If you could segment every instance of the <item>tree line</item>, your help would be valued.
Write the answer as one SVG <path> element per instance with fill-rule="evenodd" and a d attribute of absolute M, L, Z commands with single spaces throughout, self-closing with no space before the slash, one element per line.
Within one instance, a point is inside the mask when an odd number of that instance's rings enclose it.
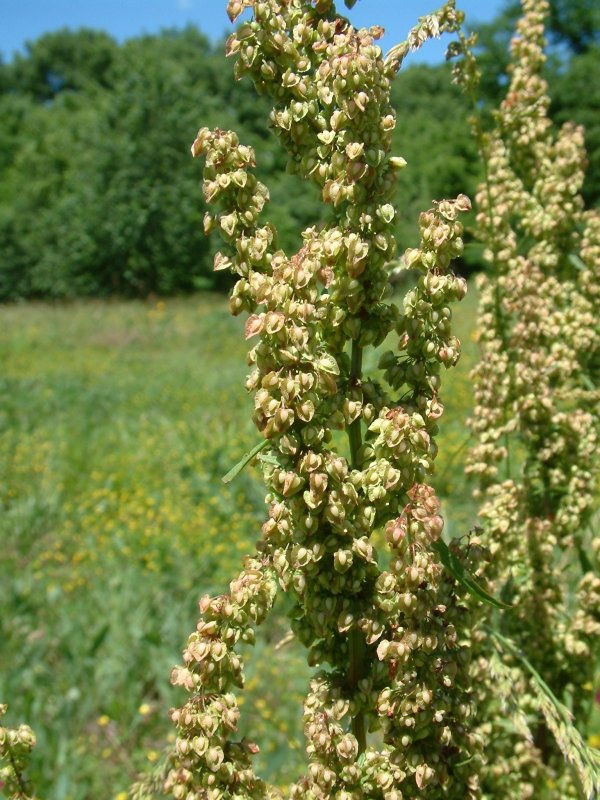
<path fill-rule="evenodd" d="M 271 107 L 266 98 L 257 97 L 247 81 L 234 81 L 220 42 L 213 44 L 195 26 L 135 38 L 120 44 L 104 32 L 86 29 L 51 32 L 26 45 L 25 52 L 0 65 L 0 300 L 41 297 L 164 295 L 223 287 L 223 273 L 213 273 L 211 247 L 203 232 L 203 207 L 198 166 L 192 162 L 188 148 L 200 126 L 233 128 L 256 149 L 259 177 L 270 188 L 272 213 L 284 249 L 296 248 L 300 230 L 322 221 L 322 205 L 314 187 L 285 172 L 283 157 L 263 124 Z M 436 198 L 474 192 L 481 170 L 469 128 L 470 103 L 451 82 L 449 65 L 408 67 L 396 80 L 392 99 L 398 115 L 396 150 L 409 162 L 400 176 L 397 233 L 400 249 L 414 243 L 417 212 Z M 557 0 L 553 4 L 551 38 L 553 56 L 549 62 L 553 93 L 552 117 L 557 124 L 568 118 L 584 124 L 590 164 L 585 192 L 586 202 L 597 205 L 600 195 L 600 63 L 598 12 L 591 0 Z M 506 81 L 507 45 L 514 18 L 514 4 L 509 3 L 493 23 L 480 27 L 480 55 L 483 74 L 480 103 L 493 107 Z M 463 271 L 478 268 L 478 250 L 467 248 Z"/>

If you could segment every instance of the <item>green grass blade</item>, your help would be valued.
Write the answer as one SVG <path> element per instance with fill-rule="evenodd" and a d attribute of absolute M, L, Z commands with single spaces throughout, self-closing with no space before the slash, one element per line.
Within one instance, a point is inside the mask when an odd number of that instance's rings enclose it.
<path fill-rule="evenodd" d="M 456 556 L 453 554 L 448 546 L 443 540 L 439 539 L 434 544 L 434 548 L 438 554 L 443 565 L 447 570 L 469 593 L 481 601 L 487 604 L 500 609 L 508 609 L 513 607 L 494 597 L 481 587 Z"/>
<path fill-rule="evenodd" d="M 249 462 L 269 444 L 269 442 L 266 438 L 265 440 L 256 445 L 241 458 L 236 464 L 222 479 L 223 483 L 227 484 L 233 481 L 236 476 L 240 473 Z"/>

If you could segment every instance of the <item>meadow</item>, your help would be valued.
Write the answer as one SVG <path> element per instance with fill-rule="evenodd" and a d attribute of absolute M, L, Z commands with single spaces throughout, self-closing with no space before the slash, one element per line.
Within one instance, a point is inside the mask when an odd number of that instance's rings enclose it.
<path fill-rule="evenodd" d="M 4 307 L 0 347 L 2 390 L 0 396 L 1 499 L 0 532 L 0 698 L 9 704 L 8 724 L 26 721 L 38 734 L 31 774 L 40 797 L 50 800 L 121 800 L 138 771 L 158 767 L 172 732 L 167 709 L 179 699 L 167 680 L 197 615 L 196 603 L 203 593 L 222 593 L 261 531 L 264 491 L 249 467 L 227 486 L 220 479 L 257 440 L 250 418 L 251 400 L 243 391 L 246 350 L 241 321 L 229 317 L 223 296 L 201 295 L 186 299 L 56 305 L 33 303 Z M 285 608 L 278 603 L 273 620 L 261 634 L 247 670 L 246 719 L 262 745 L 258 768 L 275 782 L 287 783 L 303 760 L 300 713 L 308 672 L 300 647 L 292 643 L 273 651 L 273 646 L 286 636 Z M 436 485 L 444 500 L 448 534 L 458 536 L 467 533 L 476 516 L 462 467 L 469 436 L 465 424 L 471 401 L 468 374 L 478 354 L 474 338 L 476 295 L 474 288 L 456 311 L 457 332 L 464 345 L 459 367 L 447 373 Z"/>
<path fill-rule="evenodd" d="M 222 51 L 193 27 L 118 43 L 100 30 L 47 32 L 0 68 L 0 304 L 0 424 L 0 711 L 9 730 L 26 722 L 38 738 L 29 762 L 29 730 L 0 731 L 0 800 L 132 800 L 274 796 L 304 773 L 289 797 L 568 800 L 600 797 L 600 725 L 597 418 L 600 333 L 597 327 L 600 217 L 582 208 L 598 204 L 598 130 L 588 85 L 600 62 L 594 13 L 552 0 L 522 0 L 516 38 L 507 50 L 520 4 L 509 2 L 492 23 L 478 26 L 479 44 L 468 34 L 450 47 L 456 67 L 417 65 L 394 78 L 408 52 L 463 23 L 451 0 L 381 58 L 378 28 L 358 32 L 324 2 L 228 2 L 230 20 L 255 7 L 226 45 L 236 71 L 224 66 Z M 394 316 L 379 305 L 389 259 L 415 241 L 414 222 L 431 197 L 456 197 L 419 216 L 420 247 L 407 251 L 393 304 L 405 315 L 393 336 Z M 461 215 L 472 207 L 464 192 L 477 199 L 461 270 L 488 270 L 479 298 L 473 282 L 450 327 L 446 306 L 465 293 L 447 265 L 463 251 Z M 246 337 L 258 336 L 257 432 L 244 386 L 248 365 Z M 241 570 L 264 525 L 266 483 L 272 512 L 261 569 Z M 208 204 L 204 233 L 217 226 L 236 254 L 210 265 L 212 248 L 197 221 Z M 231 318 L 224 293 L 226 266 L 241 275 L 232 303 L 263 313 Z M 251 463 L 225 483 L 264 434 L 269 440 L 260 474 Z M 289 253 L 308 223 L 319 225 L 290 263 L 276 257 L 276 246 Z M 285 585 L 251 649 L 253 628 L 273 602 L 273 569 Z M 463 341 L 460 364 L 443 375 L 439 436 L 438 371 L 459 355 L 450 328 Z M 200 123 L 192 154 L 205 159 L 203 204 L 188 149 Z M 270 225 L 257 221 L 266 196 L 258 178 L 271 188 Z M 233 702 L 230 690 L 240 683 L 238 653 L 246 665 L 246 691 Z M 323 669 L 311 686 L 306 654 Z M 423 276 L 403 308 L 412 273 Z M 154 776 L 145 789 L 129 788 L 143 775 Z M 394 399 L 381 397 L 379 380 L 390 384 Z M 476 529 L 484 548 L 470 547 L 469 532 Z M 398 179 L 403 212 L 395 210 L 395 173 Z M 478 299 L 483 330 L 475 334 Z"/>

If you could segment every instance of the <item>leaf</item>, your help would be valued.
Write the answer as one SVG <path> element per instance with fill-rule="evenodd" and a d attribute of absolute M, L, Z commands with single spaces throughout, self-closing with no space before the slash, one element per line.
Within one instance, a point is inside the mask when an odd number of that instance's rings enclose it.
<path fill-rule="evenodd" d="M 279 458 L 273 453 L 263 455 L 260 459 L 262 463 L 270 464 L 276 466 L 281 466 Z"/>
<path fill-rule="evenodd" d="M 588 572 L 594 573 L 594 566 L 580 540 L 576 540 L 575 544 L 581 568 L 584 574 Z"/>
<path fill-rule="evenodd" d="M 452 552 L 446 543 L 441 538 L 434 543 L 434 548 L 438 554 L 443 565 L 467 591 L 481 601 L 487 604 L 500 609 L 508 609 L 513 607 L 494 597 L 481 587 L 456 556 Z"/>
<path fill-rule="evenodd" d="M 340 373 L 339 366 L 334 356 L 328 353 L 323 353 L 317 358 L 316 365 L 317 369 L 328 374 L 339 375 Z"/>
<path fill-rule="evenodd" d="M 105 625 L 101 627 L 99 631 L 94 638 L 89 648 L 88 652 L 88 656 L 93 657 L 101 646 L 106 638 L 110 630 L 110 624 L 106 623 Z"/>
<path fill-rule="evenodd" d="M 352 9 L 355 4 L 356 4 L 357 0 L 344 0 L 347 8 Z"/>
<path fill-rule="evenodd" d="M 222 482 L 226 484 L 230 483 L 258 453 L 262 451 L 269 443 L 269 441 L 265 439 L 265 440 L 256 445 L 242 457 L 230 471 L 222 478 Z"/>
<path fill-rule="evenodd" d="M 513 641 L 505 637 L 497 631 L 486 626 L 485 629 L 501 648 L 511 653 L 529 673 L 532 679 L 531 685 L 538 699 L 540 709 L 549 730 L 554 737 L 557 745 L 568 764 L 572 767 L 578 778 L 586 800 L 593 800 L 600 795 L 600 753 L 586 744 L 573 723 L 571 711 L 561 703 L 541 676 Z"/>
<path fill-rule="evenodd" d="M 597 391 L 597 387 L 595 386 L 593 382 L 588 375 L 584 373 L 581 377 L 582 381 L 587 389 L 590 391 Z"/>
<path fill-rule="evenodd" d="M 491 683 L 494 687 L 494 694 L 499 698 L 502 715 L 501 724 L 509 730 L 513 727 L 514 731 L 526 741 L 532 744 L 534 740 L 526 714 L 521 703 L 521 696 L 515 688 L 515 670 L 506 665 L 502 659 L 500 651 L 496 650 L 490 656 L 488 663 L 489 674 Z"/>
<path fill-rule="evenodd" d="M 586 265 L 578 255 L 573 253 L 568 254 L 568 258 L 572 266 L 576 269 L 580 271 L 585 271 L 588 269 Z"/>

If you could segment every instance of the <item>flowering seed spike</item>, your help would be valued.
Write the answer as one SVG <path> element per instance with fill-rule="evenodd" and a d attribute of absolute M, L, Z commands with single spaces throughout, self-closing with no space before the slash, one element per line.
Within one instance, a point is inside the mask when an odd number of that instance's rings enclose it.
<path fill-rule="evenodd" d="M 482 358 L 474 373 L 475 412 L 470 425 L 477 441 L 469 456 L 468 471 L 478 479 L 484 542 L 494 556 L 485 573 L 516 607 L 508 618 L 507 631 L 562 703 L 569 696 L 579 722 L 585 715 L 586 687 L 594 677 L 593 644 L 600 634 L 600 581 L 598 569 L 599 540 L 585 532 L 597 504 L 600 335 L 599 320 L 600 216 L 597 211 L 584 212 L 580 192 L 584 176 L 585 156 L 582 129 L 568 122 L 555 134 L 548 113 L 550 100 L 544 75 L 544 21 L 549 9 L 547 0 L 522 0 L 522 15 L 512 45 L 509 90 L 494 116 L 495 128 L 485 132 L 476 120 L 475 130 L 488 174 L 477 196 L 477 227 L 491 271 L 480 278 L 479 341 Z M 529 721 L 533 733 L 523 741 L 521 721 L 511 733 L 501 723 L 496 691 L 483 690 L 479 712 L 491 760 L 482 777 L 493 797 L 536 797 L 539 787 L 553 782 L 559 797 L 581 796 L 566 765 L 561 741 L 555 744 L 526 673 L 513 669 L 516 719 Z M 471 92 L 477 81 L 477 68 L 465 38 L 458 49 L 467 54 L 455 75 Z M 480 666 L 486 678 L 490 644 L 483 639 Z M 580 567 L 580 575 L 564 573 L 556 564 L 569 562 Z M 569 585 L 580 581 L 575 593 Z"/>
<path fill-rule="evenodd" d="M 438 202 L 420 217 L 420 246 L 406 252 L 402 264 L 416 276 L 400 307 L 390 300 L 390 264 L 395 257 L 395 174 L 407 163 L 391 151 L 395 114 L 389 100 L 393 75 L 377 43 L 381 28 L 355 29 L 328 0 L 254 0 L 252 19 L 239 27 L 226 44 L 238 77 L 249 76 L 259 91 L 272 97 L 271 123 L 289 158 L 289 170 L 318 186 L 333 222 L 304 230 L 299 251 L 289 256 L 278 247 L 275 227 L 258 221 L 269 194 L 253 175 L 254 155 L 231 131 L 201 129 L 191 151 L 204 159 L 204 197 L 212 207 L 205 220 L 206 231 L 219 230 L 227 248 L 215 258 L 215 269 L 229 269 L 239 277 L 229 301 L 232 314 L 246 313 L 245 336 L 252 344 L 247 388 L 254 396 L 253 418 L 264 445 L 255 447 L 267 487 L 268 512 L 255 560 L 250 561 L 235 586 L 244 586 L 252 572 L 251 590 L 202 601 L 202 618 L 172 679 L 192 694 L 188 704 L 172 713 L 179 731 L 177 762 L 166 784 L 176 798 L 199 797 L 210 785 L 217 796 L 263 797 L 274 791 L 254 776 L 247 754 L 232 743 L 238 712 L 233 690 L 243 684 L 242 666 L 234 646 L 245 630 L 261 623 L 272 604 L 276 583 L 293 598 L 292 629 L 316 671 L 303 707 L 308 770 L 290 789 L 290 798 L 401 799 L 427 789 L 431 798 L 478 798 L 479 743 L 472 731 L 472 693 L 464 634 L 470 618 L 453 577 L 443 569 L 435 544 L 442 530 L 439 502 L 428 483 L 437 450 L 435 439 L 443 409 L 440 393 L 442 371 L 457 363 L 461 345 L 452 332 L 452 303 L 465 297 L 466 283 L 451 272 L 451 263 L 463 251 L 461 215 L 471 208 L 466 196 Z M 452 2 L 420 25 L 412 46 L 458 22 Z M 363 370 L 363 351 L 396 340 L 372 375 Z M 387 527 L 390 569 L 381 569 L 372 534 Z M 338 429 L 348 433 L 348 451 L 339 451 L 333 436 Z M 378 745 L 368 741 L 368 732 L 383 729 Z M 243 4 L 231 2 L 228 13 L 235 18 Z"/>

